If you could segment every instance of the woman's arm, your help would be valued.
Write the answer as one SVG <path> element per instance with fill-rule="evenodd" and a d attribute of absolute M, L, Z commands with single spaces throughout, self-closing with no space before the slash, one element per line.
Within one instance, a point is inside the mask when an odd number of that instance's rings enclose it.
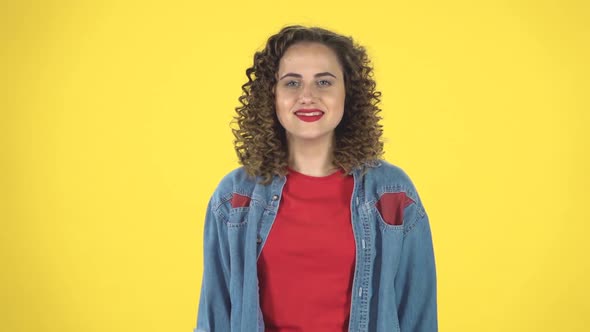
<path fill-rule="evenodd" d="M 410 224 L 404 240 L 399 268 L 395 281 L 396 292 L 397 296 L 396 300 L 401 332 L 433 332 L 438 331 L 437 314 L 437 292 L 435 263 L 431 231 L 427 214 L 423 213 L 418 216 L 414 223 Z"/>
<path fill-rule="evenodd" d="M 208 205 L 205 221 L 204 230 L 204 247 L 203 258 L 204 264 L 199 304 L 198 311 L 197 324 L 194 332 L 226 332 L 230 331 L 230 317 L 231 307 L 229 291 L 229 269 L 224 258 L 224 252 L 228 253 L 223 246 L 226 242 L 224 239 L 226 229 L 224 224 L 216 217 L 216 213 L 213 209 L 211 200 Z"/>

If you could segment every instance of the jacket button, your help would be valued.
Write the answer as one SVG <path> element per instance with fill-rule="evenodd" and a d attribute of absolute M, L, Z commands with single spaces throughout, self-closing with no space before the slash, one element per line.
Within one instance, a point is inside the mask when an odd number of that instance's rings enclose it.
<path fill-rule="evenodd" d="M 257 238 L 257 242 L 258 244 L 262 243 L 262 239 L 259 235 Z"/>
<path fill-rule="evenodd" d="M 272 200 L 274 201 L 278 200 L 279 196 L 275 194 L 275 195 L 272 196 Z"/>

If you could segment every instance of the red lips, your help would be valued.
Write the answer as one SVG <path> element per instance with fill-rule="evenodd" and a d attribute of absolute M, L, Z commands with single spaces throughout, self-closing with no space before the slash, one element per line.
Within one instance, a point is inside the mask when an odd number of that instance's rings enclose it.
<path fill-rule="evenodd" d="M 323 117 L 324 113 L 324 112 L 318 109 L 300 109 L 295 112 L 295 115 L 301 120 L 305 122 L 313 122 L 317 121 Z"/>

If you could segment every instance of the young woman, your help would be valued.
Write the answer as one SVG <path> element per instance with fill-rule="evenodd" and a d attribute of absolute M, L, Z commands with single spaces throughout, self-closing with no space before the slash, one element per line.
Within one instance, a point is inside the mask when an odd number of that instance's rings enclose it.
<path fill-rule="evenodd" d="M 289 26 L 269 38 L 264 49 L 254 55 L 254 65 L 246 71 L 248 82 L 242 86 L 241 106 L 236 109 L 235 147 L 242 166 L 222 179 L 209 202 L 204 229 L 204 269 L 198 314 L 196 332 L 263 331 L 380 331 L 425 332 L 437 331 L 437 305 L 435 264 L 429 220 L 414 185 L 403 170 L 381 159 L 383 146 L 378 104 L 381 96 L 372 77 L 372 67 L 364 49 L 348 37 L 317 27 Z"/>

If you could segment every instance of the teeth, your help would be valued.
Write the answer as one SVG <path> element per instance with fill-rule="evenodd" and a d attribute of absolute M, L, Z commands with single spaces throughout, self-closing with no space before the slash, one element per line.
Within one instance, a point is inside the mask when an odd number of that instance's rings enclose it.
<path fill-rule="evenodd" d="M 297 112 L 296 114 L 302 116 L 317 116 L 322 115 L 322 112 L 311 112 L 305 113 L 301 112 Z"/>

